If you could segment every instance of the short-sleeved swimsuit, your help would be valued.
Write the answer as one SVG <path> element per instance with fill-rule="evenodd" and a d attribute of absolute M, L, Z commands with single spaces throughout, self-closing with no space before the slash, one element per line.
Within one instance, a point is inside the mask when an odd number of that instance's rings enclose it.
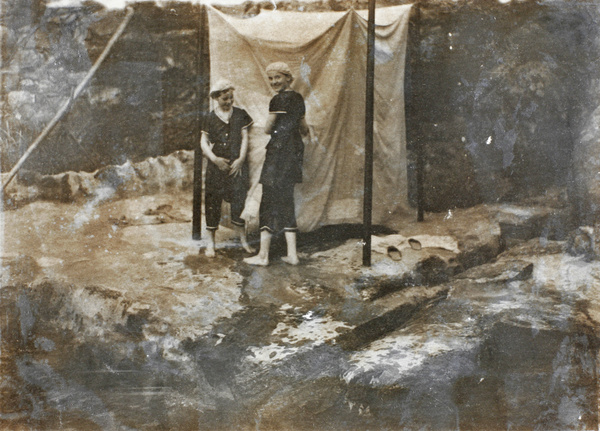
<path fill-rule="evenodd" d="M 304 148 L 300 131 L 300 124 L 305 115 L 305 106 L 303 97 L 295 91 L 283 91 L 272 98 L 269 107 L 269 112 L 277 114 L 267 149 L 265 160 L 261 174 L 260 181 L 263 187 L 263 192 L 259 214 L 261 230 L 273 231 L 297 231 L 294 202 L 294 187 L 296 183 L 302 182 L 302 163 Z"/>
<path fill-rule="evenodd" d="M 234 225 L 243 226 L 245 222 L 240 217 L 244 207 L 249 185 L 249 174 L 247 160 L 243 166 L 240 175 L 234 177 L 227 172 L 221 172 L 214 163 L 208 161 L 205 184 L 205 205 L 207 230 L 217 230 L 221 217 L 221 205 L 223 200 L 231 204 L 231 220 Z M 227 123 L 212 110 L 203 121 L 202 132 L 207 134 L 209 142 L 213 145 L 212 150 L 215 156 L 225 158 L 231 163 L 239 157 L 242 139 L 242 130 L 251 127 L 253 120 L 246 111 L 233 106 L 233 111 Z"/>

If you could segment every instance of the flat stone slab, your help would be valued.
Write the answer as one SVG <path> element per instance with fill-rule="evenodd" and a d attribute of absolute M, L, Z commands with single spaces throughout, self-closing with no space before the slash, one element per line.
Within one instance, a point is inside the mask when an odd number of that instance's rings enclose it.
<path fill-rule="evenodd" d="M 409 287 L 399 292 L 395 292 L 374 301 L 365 306 L 365 310 L 360 317 L 353 319 L 351 328 L 347 332 L 343 332 L 334 340 L 337 344 L 348 350 L 356 350 L 394 330 L 407 324 L 410 319 L 428 307 L 446 298 L 450 290 L 447 285 L 431 287 Z"/>
<path fill-rule="evenodd" d="M 498 222 L 503 240 L 507 247 L 511 247 L 521 242 L 537 237 L 565 240 L 569 232 L 572 228 L 570 218 L 570 210 L 550 196 L 544 203 L 532 201 L 530 205 L 524 204 L 519 205 L 513 204 L 499 204 L 490 206 L 490 210 L 495 213 L 494 219 Z"/>
<path fill-rule="evenodd" d="M 531 278 L 533 271 L 533 263 L 520 260 L 503 260 L 496 262 L 482 265 L 468 270 L 456 276 L 455 279 L 470 279 L 481 283 L 498 282 L 496 281 L 508 282 L 518 280 L 525 280 Z"/>
<path fill-rule="evenodd" d="M 366 306 L 369 312 L 364 312 L 359 318 L 352 321 L 353 326 L 352 330 L 342 334 L 335 340 L 342 346 L 349 349 L 356 349 L 371 341 L 407 324 L 413 316 L 441 300 L 446 299 L 450 292 L 452 284 L 443 284 L 430 287 L 425 286 L 407 287 L 373 301 Z M 534 264 L 530 261 L 516 259 L 507 253 L 497 261 L 475 267 L 460 273 L 451 279 L 458 284 L 463 280 L 476 284 L 506 283 L 531 279 L 533 274 Z M 565 248 L 564 244 L 553 243 L 545 248 L 534 247 L 537 253 L 554 253 Z"/>

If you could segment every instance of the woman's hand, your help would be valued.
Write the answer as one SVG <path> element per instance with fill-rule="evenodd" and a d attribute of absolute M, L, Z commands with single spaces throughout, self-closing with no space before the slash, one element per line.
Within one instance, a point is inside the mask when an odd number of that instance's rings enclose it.
<path fill-rule="evenodd" d="M 244 160 L 240 158 L 237 159 L 232 162 L 230 170 L 230 175 L 234 177 L 241 175 Z"/>
<path fill-rule="evenodd" d="M 230 166 L 228 160 L 224 158 L 219 157 L 215 157 L 213 163 L 217 166 L 220 171 L 225 172 L 230 170 Z"/>
<path fill-rule="evenodd" d="M 310 134 L 310 129 L 304 117 L 300 120 L 299 129 L 299 130 L 302 136 L 305 137 L 309 136 Z"/>

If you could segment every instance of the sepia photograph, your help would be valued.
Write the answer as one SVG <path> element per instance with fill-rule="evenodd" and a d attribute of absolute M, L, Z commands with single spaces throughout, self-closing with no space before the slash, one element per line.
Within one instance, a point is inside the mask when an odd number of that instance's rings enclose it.
<path fill-rule="evenodd" d="M 587 0 L 0 0 L 0 431 L 404 431 L 599 430 L 600 266 L 600 2 Z"/>

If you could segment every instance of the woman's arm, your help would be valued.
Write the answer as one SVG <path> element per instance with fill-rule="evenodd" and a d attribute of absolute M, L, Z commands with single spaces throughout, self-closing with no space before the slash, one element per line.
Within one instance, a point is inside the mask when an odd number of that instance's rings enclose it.
<path fill-rule="evenodd" d="M 224 171 L 229 170 L 229 165 L 227 160 L 223 158 L 217 156 L 213 153 L 209 143 L 208 137 L 207 133 L 203 131 L 201 135 L 201 146 L 204 156 L 208 158 L 208 160 L 215 164 L 219 169 L 219 170 Z"/>
<path fill-rule="evenodd" d="M 270 134 L 273 132 L 273 128 L 275 124 L 275 122 L 277 118 L 277 114 L 275 113 L 269 113 L 266 123 L 265 128 L 265 133 Z"/>
<path fill-rule="evenodd" d="M 246 158 L 248 150 L 248 143 L 249 141 L 248 136 L 248 127 L 243 128 L 241 132 L 242 138 L 239 157 L 235 160 L 233 162 L 231 166 L 230 175 L 236 176 L 241 174 L 242 168 Z"/>
<path fill-rule="evenodd" d="M 304 117 L 303 117 L 300 122 L 299 129 L 302 136 L 307 136 L 309 133 L 309 128 L 307 123 Z"/>

